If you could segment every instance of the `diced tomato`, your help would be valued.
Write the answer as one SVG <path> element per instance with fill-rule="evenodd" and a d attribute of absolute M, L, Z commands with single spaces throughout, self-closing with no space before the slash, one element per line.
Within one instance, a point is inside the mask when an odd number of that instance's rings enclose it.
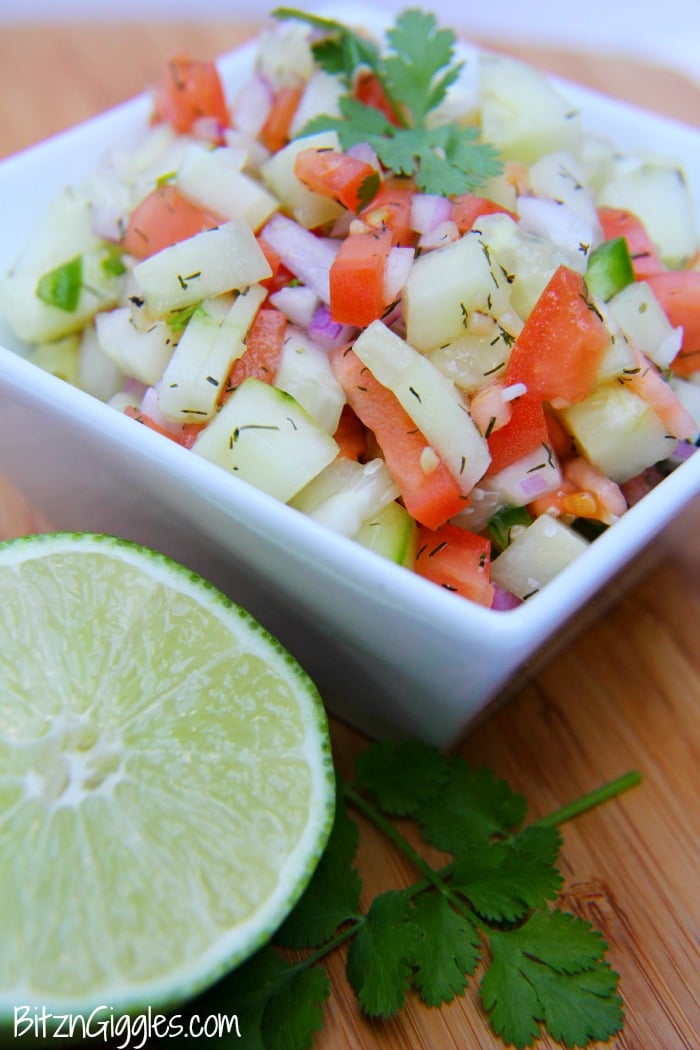
<path fill-rule="evenodd" d="M 486 474 L 495 474 L 506 468 L 537 448 L 543 446 L 547 447 L 549 435 L 542 402 L 529 398 L 521 397 L 511 401 L 511 418 L 504 426 L 492 432 L 487 439 L 491 460 Z"/>
<path fill-rule="evenodd" d="M 330 308 L 332 319 L 338 323 L 364 327 L 381 317 L 387 306 L 384 288 L 384 281 L 387 258 L 392 245 L 390 232 L 379 230 L 374 232 L 351 234 L 342 242 L 330 268 Z"/>
<path fill-rule="evenodd" d="M 451 218 L 457 225 L 461 233 L 469 232 L 478 218 L 484 215 L 504 213 L 515 220 L 518 219 L 510 210 L 489 199 L 472 194 L 464 194 L 452 198 Z"/>
<path fill-rule="evenodd" d="M 263 307 L 259 309 L 247 335 L 245 351 L 234 363 L 222 391 L 220 402 L 225 402 L 233 391 L 247 378 L 252 376 L 264 382 L 273 383 L 277 372 L 285 335 L 287 322 L 286 316 L 273 307 Z"/>
<path fill-rule="evenodd" d="M 623 209 L 602 207 L 597 211 L 605 240 L 612 240 L 621 236 L 626 239 L 635 275 L 638 280 L 645 279 L 647 275 L 659 272 L 664 269 L 655 247 L 642 222 L 636 215 Z"/>
<path fill-rule="evenodd" d="M 359 213 L 360 220 L 373 229 L 387 230 L 391 233 L 392 243 L 399 246 L 413 246 L 417 236 L 411 225 L 411 207 L 415 186 L 411 180 L 403 178 L 387 178 L 383 182 L 372 202 Z"/>
<path fill-rule="evenodd" d="M 301 150 L 296 156 L 294 169 L 296 177 L 307 186 L 310 190 L 337 201 L 350 211 L 357 211 L 368 204 L 376 194 L 380 186 L 380 176 L 378 171 L 371 165 L 341 152 L 331 149 L 312 149 Z"/>
<path fill-rule="evenodd" d="M 276 91 L 271 108 L 259 135 L 260 140 L 267 149 L 274 153 L 283 148 L 289 141 L 291 124 L 299 104 L 302 93 L 302 84 L 295 84 L 283 85 Z"/>
<path fill-rule="evenodd" d="M 355 461 L 359 461 L 366 455 L 367 447 L 367 439 L 366 428 L 349 404 L 345 404 L 342 410 L 338 426 L 333 436 L 339 447 L 339 454 Z"/>
<path fill-rule="evenodd" d="M 185 448 L 191 448 L 199 435 L 205 428 L 206 424 L 202 423 L 184 423 L 182 429 L 182 436 L 180 442 Z"/>
<path fill-rule="evenodd" d="M 194 60 L 181 53 L 167 62 L 160 82 L 155 91 L 154 122 L 168 122 L 178 133 L 185 133 L 191 130 L 196 121 L 202 118 L 214 118 L 223 127 L 229 126 L 230 120 L 221 80 L 214 62 Z"/>
<path fill-rule="evenodd" d="M 649 275 L 646 279 L 673 327 L 683 327 L 683 337 L 681 349 L 671 365 L 672 372 L 680 376 L 688 376 L 700 370 L 700 270 L 677 270 Z"/>
<path fill-rule="evenodd" d="M 221 218 L 191 202 L 181 195 L 173 184 L 167 183 L 150 192 L 136 207 L 131 215 L 122 244 L 124 251 L 140 259 L 146 258 L 174 244 L 220 224 Z"/>
<path fill-rule="evenodd" d="M 528 398 L 570 404 L 584 399 L 594 383 L 602 357 L 609 343 L 609 335 L 600 317 L 587 300 L 584 276 L 561 264 L 555 272 L 536 303 L 513 346 L 506 373 L 506 384 L 525 383 Z"/>
<path fill-rule="evenodd" d="M 354 85 L 354 94 L 357 99 L 364 104 L 379 110 L 394 126 L 400 126 L 400 122 L 396 115 L 376 74 L 369 72 L 359 74 Z"/>
<path fill-rule="evenodd" d="M 337 349 L 331 352 L 330 359 L 334 373 L 346 394 L 349 404 L 362 422 L 372 433 L 400 490 L 403 501 L 410 514 L 419 522 L 434 530 L 464 508 L 466 501 L 453 477 L 439 460 L 432 463 L 433 470 L 425 471 L 426 449 L 432 451 L 425 438 L 402 407 L 392 391 L 380 384 L 352 350 Z"/>
<path fill-rule="evenodd" d="M 455 525 L 448 523 L 434 531 L 421 526 L 419 533 L 415 569 L 418 574 L 451 591 L 487 607 L 492 607 L 494 587 L 490 580 L 490 541 L 474 533 Z"/>
<path fill-rule="evenodd" d="M 683 404 L 670 384 L 664 379 L 655 365 L 639 351 L 634 348 L 636 370 L 629 369 L 625 376 L 625 383 L 635 393 L 646 401 L 663 422 L 669 434 L 681 440 L 691 438 L 697 431 L 698 427 L 693 417 Z"/>
<path fill-rule="evenodd" d="M 277 291 L 286 286 L 290 281 L 294 279 L 294 275 L 283 264 L 279 255 L 269 244 L 264 238 L 259 236 L 257 239 L 258 244 L 264 255 L 269 265 L 272 272 L 271 276 L 261 281 L 261 285 L 267 289 L 270 295 Z"/>

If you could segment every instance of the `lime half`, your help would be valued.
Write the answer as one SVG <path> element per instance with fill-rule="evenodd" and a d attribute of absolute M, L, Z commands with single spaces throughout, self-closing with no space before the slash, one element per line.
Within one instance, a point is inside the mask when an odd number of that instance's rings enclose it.
<path fill-rule="evenodd" d="M 316 688 L 291 656 L 253 619 L 198 576 L 153 551 L 104 535 L 56 533 L 13 540 L 0 546 L 0 1009 L 6 1020 L 18 1004 L 40 1004 L 53 1011 L 83 1011 L 98 1003 L 131 1011 L 147 1005 L 172 1005 L 197 993 L 248 956 L 270 936 L 303 891 L 326 842 L 333 816 L 334 778 L 326 718 Z"/>

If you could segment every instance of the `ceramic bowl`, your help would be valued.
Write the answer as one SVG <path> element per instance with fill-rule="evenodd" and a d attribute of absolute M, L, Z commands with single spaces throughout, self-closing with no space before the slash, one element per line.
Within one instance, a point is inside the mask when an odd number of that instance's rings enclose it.
<path fill-rule="evenodd" d="M 106 531 L 155 547 L 206 575 L 248 609 L 282 641 L 315 678 L 333 712 L 372 735 L 412 735 L 448 747 L 568 637 L 617 594 L 621 575 L 645 564 L 641 555 L 700 493 L 700 455 L 691 458 L 618 521 L 553 582 L 518 608 L 505 612 L 483 608 L 451 594 L 318 525 L 307 518 L 24 360 L 21 347 L 0 321 L 0 470 L 25 490 L 58 529 Z M 58 189 L 87 177 L 112 143 L 137 143 L 150 113 L 150 96 L 145 95 L 0 164 L 0 272 L 10 265 Z M 563 86 L 590 128 L 600 129 L 629 149 L 653 143 L 657 152 L 681 159 L 700 211 L 700 133 L 570 84 Z M 223 56 L 219 65 L 227 85 L 242 83 L 254 60 L 251 46 Z M 378 15 L 363 10 L 359 21 L 371 27 Z M 338 12 L 344 17 L 359 17 L 352 8 Z"/>

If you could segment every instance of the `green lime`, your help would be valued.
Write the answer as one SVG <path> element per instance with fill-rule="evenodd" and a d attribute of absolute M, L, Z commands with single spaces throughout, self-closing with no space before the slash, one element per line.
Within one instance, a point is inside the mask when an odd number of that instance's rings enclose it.
<path fill-rule="evenodd" d="M 40 1004 L 48 1010 L 81 1012 L 98 1003 L 131 1012 L 140 1007 L 176 1004 L 202 990 L 264 943 L 300 896 L 325 845 L 333 818 L 334 778 L 326 717 L 316 688 L 291 656 L 253 619 L 204 580 L 156 552 L 104 535 L 55 533 L 12 540 L 0 547 L 0 1014 L 7 1020 L 18 1004 Z"/>

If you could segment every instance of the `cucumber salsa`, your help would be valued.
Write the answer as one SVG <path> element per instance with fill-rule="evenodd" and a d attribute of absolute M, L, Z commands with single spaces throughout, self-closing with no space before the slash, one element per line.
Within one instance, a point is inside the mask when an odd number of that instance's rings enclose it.
<path fill-rule="evenodd" d="M 228 92 L 215 64 L 180 54 L 168 62 L 153 93 L 152 118 L 134 152 L 113 149 L 86 183 L 65 188 L 0 286 L 0 309 L 36 362 L 145 425 L 317 521 L 457 594 L 491 608 L 508 610 L 542 588 L 697 447 L 700 429 L 700 255 L 691 194 L 675 162 L 627 154 L 586 127 L 557 84 L 521 61 L 488 52 L 460 61 L 455 35 L 422 10 L 405 10 L 381 40 L 329 19 L 280 8 L 260 35 L 253 71 L 236 93 Z"/>

